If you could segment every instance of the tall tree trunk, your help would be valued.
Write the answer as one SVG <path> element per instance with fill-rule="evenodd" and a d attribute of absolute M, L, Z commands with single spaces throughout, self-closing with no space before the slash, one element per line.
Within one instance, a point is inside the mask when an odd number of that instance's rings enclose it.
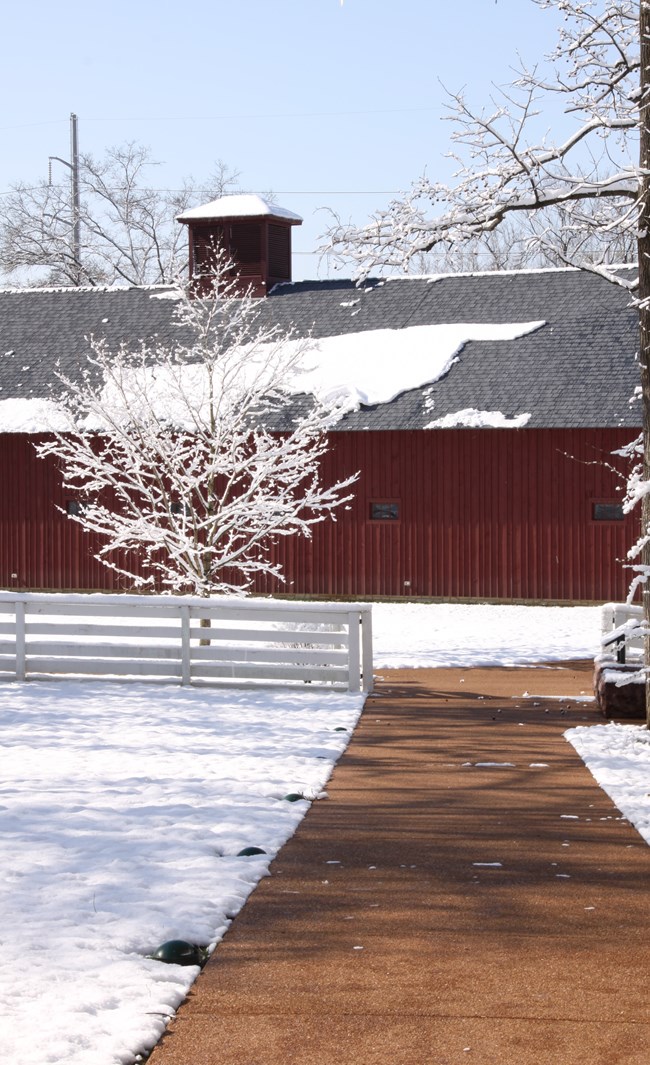
<path fill-rule="evenodd" d="M 650 73 L 650 0 L 641 0 L 639 13 L 640 27 L 640 174 L 641 192 L 638 233 L 640 349 L 639 354 L 643 410 L 643 477 L 646 482 L 650 481 Z M 641 562 L 646 568 L 645 572 L 650 575 L 650 544 L 647 539 L 650 528 L 650 495 L 646 494 L 642 501 L 642 539 L 643 544 Z M 650 586 L 647 581 L 643 586 L 643 603 L 646 631 L 650 634 Z M 650 728 L 650 674 L 646 672 L 646 709 L 647 723 Z M 650 664 L 650 635 L 645 638 L 644 660 L 647 671 Z"/>
<path fill-rule="evenodd" d="M 202 617 L 200 621 L 200 628 L 210 630 L 211 628 L 211 617 Z M 200 638 L 199 646 L 210 646 L 211 642 L 209 638 L 209 633 L 206 633 L 205 637 Z M 209 599 L 210 595 L 210 591 L 204 590 L 201 594 L 204 598 Z"/>

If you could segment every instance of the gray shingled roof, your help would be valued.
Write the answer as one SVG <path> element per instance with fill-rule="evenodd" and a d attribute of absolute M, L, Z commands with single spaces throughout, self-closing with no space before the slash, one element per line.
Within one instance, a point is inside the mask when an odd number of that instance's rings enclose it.
<path fill-rule="evenodd" d="M 500 411 L 509 418 L 530 411 L 529 427 L 594 427 L 639 426 L 639 407 L 629 403 L 639 378 L 635 354 L 638 347 L 638 322 L 626 291 L 591 274 L 566 269 L 531 272 L 450 276 L 434 279 L 369 280 L 359 289 L 351 282 L 304 282 L 278 286 L 261 306 L 263 315 L 318 337 L 380 329 L 455 322 L 509 323 L 545 320 L 544 328 L 514 341 L 469 342 L 447 375 L 431 386 L 405 392 L 391 402 L 347 415 L 342 428 L 419 429 L 435 418 L 467 408 Z M 29 290 L 0 292 L 0 398 L 48 396 L 57 366 L 69 376 L 75 376 L 83 362 L 87 335 L 104 336 L 110 344 L 143 339 L 173 337 L 178 327 L 172 324 L 175 301 L 158 298 L 154 290 L 132 288 L 108 290 Z"/>

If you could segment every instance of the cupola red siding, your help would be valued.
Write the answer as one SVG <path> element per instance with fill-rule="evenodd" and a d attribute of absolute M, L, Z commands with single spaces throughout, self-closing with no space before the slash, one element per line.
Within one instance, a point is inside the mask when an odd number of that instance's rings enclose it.
<path fill-rule="evenodd" d="M 291 282 L 291 228 L 302 223 L 299 216 L 267 202 L 260 197 L 232 195 L 186 212 L 177 219 L 188 226 L 189 246 L 189 270 L 194 292 L 199 295 L 209 294 L 212 290 L 211 277 L 216 250 L 223 250 L 232 261 L 243 293 L 248 292 L 255 298 L 265 297 L 277 283 Z"/>

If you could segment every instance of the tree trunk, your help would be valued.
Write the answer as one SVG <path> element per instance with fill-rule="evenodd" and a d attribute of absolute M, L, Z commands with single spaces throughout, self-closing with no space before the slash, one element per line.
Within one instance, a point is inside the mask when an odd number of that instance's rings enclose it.
<path fill-rule="evenodd" d="M 640 202 L 638 233 L 640 346 L 639 353 L 643 410 L 643 481 L 650 482 L 650 194 L 650 75 L 650 1 L 641 0 L 639 17 L 640 21 Z M 647 493 L 642 500 L 641 533 L 643 542 L 641 561 L 646 574 L 650 574 L 650 544 L 647 539 L 650 528 L 650 497 Z M 646 631 L 650 633 L 650 587 L 647 581 L 643 586 L 643 606 Z M 650 728 L 650 674 L 646 672 L 646 709 L 647 723 Z M 650 664 L 650 634 L 644 641 L 644 660 L 647 671 Z"/>
<path fill-rule="evenodd" d="M 208 636 L 203 636 L 198 642 L 199 648 L 209 648 L 210 644 L 210 639 L 209 641 Z M 201 618 L 200 623 L 200 628 L 212 628 L 212 623 L 210 618 Z"/>
<path fill-rule="evenodd" d="M 211 617 L 202 617 L 200 621 L 200 628 L 210 630 L 211 626 Z M 199 643 L 199 646 L 210 646 L 211 642 L 206 633 L 206 636 L 202 638 Z M 204 597 L 209 598 L 209 592 L 203 592 Z"/>

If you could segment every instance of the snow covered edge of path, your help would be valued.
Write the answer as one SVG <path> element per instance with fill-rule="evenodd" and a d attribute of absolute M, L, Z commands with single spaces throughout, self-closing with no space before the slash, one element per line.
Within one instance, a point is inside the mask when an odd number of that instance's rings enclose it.
<path fill-rule="evenodd" d="M 565 737 L 582 759 L 596 781 L 609 797 L 621 813 L 636 829 L 645 841 L 650 845 L 650 732 L 643 724 L 639 726 L 611 722 L 603 724 L 576 727 L 565 732 Z"/>

